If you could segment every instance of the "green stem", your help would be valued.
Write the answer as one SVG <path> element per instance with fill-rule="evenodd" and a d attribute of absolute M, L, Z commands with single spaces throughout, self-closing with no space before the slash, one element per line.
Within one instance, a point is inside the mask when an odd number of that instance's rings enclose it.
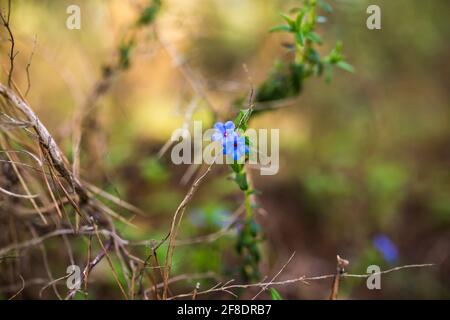
<path fill-rule="evenodd" d="M 252 216 L 252 210 L 251 197 L 248 191 L 246 191 L 245 194 L 245 201 L 246 217 L 247 222 Z"/>
<path fill-rule="evenodd" d="M 316 5 L 316 0 L 311 0 L 309 4 L 310 4 L 309 19 L 310 19 L 309 23 L 311 24 L 312 28 L 314 28 L 316 21 L 315 9 Z"/>
<path fill-rule="evenodd" d="M 251 181 L 249 178 L 248 171 L 246 170 L 246 166 L 244 166 L 244 168 L 245 176 L 247 181 L 248 189 L 244 191 L 244 201 L 246 213 L 246 220 L 249 221 L 252 217 L 253 213 L 252 198 L 253 186 Z"/>

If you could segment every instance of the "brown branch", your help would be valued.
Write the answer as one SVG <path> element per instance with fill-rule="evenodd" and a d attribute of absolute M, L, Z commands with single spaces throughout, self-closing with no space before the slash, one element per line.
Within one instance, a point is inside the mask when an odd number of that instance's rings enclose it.
<path fill-rule="evenodd" d="M 11 103 L 16 108 L 22 112 L 33 127 L 39 139 L 39 141 L 42 146 L 47 152 L 52 164 L 55 169 L 66 181 L 73 189 L 78 196 L 81 207 L 89 202 L 89 196 L 80 182 L 65 165 L 64 161 L 64 157 L 61 152 L 54 139 L 47 129 L 34 112 L 31 107 L 12 90 L 4 85 L 0 83 L 0 94 Z"/>
<path fill-rule="evenodd" d="M 233 279 L 222 285 L 219 283 L 209 289 L 202 291 L 197 291 L 195 295 L 202 295 L 221 292 L 225 292 L 230 294 L 235 295 L 231 290 L 236 289 L 261 288 L 272 286 L 286 285 L 300 282 L 304 284 L 309 285 L 309 281 L 315 281 L 329 279 L 335 277 L 335 274 L 330 274 L 326 275 L 316 276 L 310 277 L 302 276 L 300 277 L 282 281 L 277 281 L 263 282 L 248 284 L 241 284 L 229 285 L 235 280 Z M 402 270 L 407 269 L 429 267 L 436 265 L 434 264 L 410 264 L 412 265 L 407 265 L 396 267 L 376 273 L 366 274 L 344 274 L 340 277 L 355 278 L 368 278 L 369 276 L 385 274 Z M 190 293 L 180 294 L 169 298 L 170 300 L 180 298 L 190 297 L 194 294 L 191 291 Z"/>
<path fill-rule="evenodd" d="M 88 263 L 85 268 L 81 276 L 80 281 L 80 286 L 86 279 L 86 281 L 89 274 L 94 267 L 105 257 L 107 250 L 108 250 L 112 247 L 112 243 L 113 242 L 109 241 L 105 244 L 107 245 L 102 246 L 102 249 L 93 260 Z M 65 300 L 67 300 L 72 299 L 78 290 L 79 289 L 73 288 L 66 297 Z"/>
<path fill-rule="evenodd" d="M 46 240 L 54 237 L 66 235 L 76 235 L 78 234 L 91 235 L 95 234 L 95 230 L 91 227 L 83 227 L 77 232 L 72 229 L 58 229 L 41 236 L 32 238 L 32 239 L 15 244 L 9 245 L 0 249 L 0 256 L 4 255 L 11 251 L 16 250 L 20 250 L 39 245 Z M 127 245 L 128 241 L 121 238 L 116 234 L 109 230 L 105 229 L 99 229 L 98 232 L 107 236 L 113 237 L 115 241 L 119 242 L 120 244 Z"/>
<path fill-rule="evenodd" d="M 332 300 L 336 300 L 338 295 L 340 280 L 341 275 L 345 273 L 345 267 L 347 267 L 349 263 L 349 261 L 341 258 L 339 257 L 341 256 L 337 255 L 337 262 L 336 273 L 333 279 L 333 281 L 330 295 L 329 299 Z"/>
<path fill-rule="evenodd" d="M 18 52 L 14 53 L 15 45 L 15 41 L 13 33 L 10 27 L 11 5 L 11 0 L 8 0 L 8 9 L 6 17 L 3 16 L 3 13 L 0 13 L 0 18 L 9 35 L 11 44 L 9 56 L 10 62 L 10 67 L 8 75 L 8 86 L 11 87 L 12 82 L 12 78 L 14 67 L 14 60 Z"/>
<path fill-rule="evenodd" d="M 175 276 L 169 279 L 169 283 L 173 283 L 186 280 L 202 279 L 209 278 L 218 280 L 217 275 L 213 272 L 205 272 L 207 273 L 191 274 L 183 274 Z M 159 289 L 164 287 L 164 283 L 159 283 L 152 287 L 151 287 L 145 290 L 145 294 L 147 294 L 147 292 L 155 291 L 155 289 Z"/>
<path fill-rule="evenodd" d="M 34 55 L 36 49 L 37 41 L 37 36 L 35 35 L 33 44 L 33 48 L 26 66 L 27 84 L 27 88 L 25 92 L 25 97 L 28 95 L 29 91 L 31 88 L 31 83 L 30 70 L 32 59 Z"/>
<path fill-rule="evenodd" d="M 21 279 L 22 283 L 22 285 L 20 289 L 12 296 L 8 299 L 11 300 L 12 300 L 20 294 L 25 288 L 26 284 L 24 278 L 23 279 L 22 275 L 19 275 Z"/>

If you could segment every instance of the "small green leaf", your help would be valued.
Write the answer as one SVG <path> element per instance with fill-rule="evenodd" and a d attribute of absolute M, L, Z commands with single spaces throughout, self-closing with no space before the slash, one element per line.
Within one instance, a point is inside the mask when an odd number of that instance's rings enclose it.
<path fill-rule="evenodd" d="M 262 230 L 260 226 L 253 218 L 249 220 L 248 225 L 249 231 L 252 236 L 255 237 L 259 234 L 260 234 Z"/>
<path fill-rule="evenodd" d="M 271 32 L 291 32 L 292 30 L 290 26 L 286 25 L 281 25 L 273 27 L 268 31 Z"/>
<path fill-rule="evenodd" d="M 289 16 L 285 14 L 281 14 L 281 16 L 288 24 L 292 29 L 295 29 L 295 21 L 289 17 Z"/>
<path fill-rule="evenodd" d="M 270 292 L 272 300 L 283 300 L 279 292 L 274 288 L 270 288 Z"/>
<path fill-rule="evenodd" d="M 130 42 L 121 44 L 119 48 L 119 64 L 120 68 L 124 69 L 128 69 L 130 65 L 130 63 L 131 53 L 134 46 L 134 44 L 131 40 Z"/>
<path fill-rule="evenodd" d="M 236 129 L 237 130 L 241 130 L 245 131 L 247 129 L 249 120 L 253 110 L 251 109 L 241 109 L 239 113 L 234 121 L 234 122 Z"/>
<path fill-rule="evenodd" d="M 336 66 L 348 72 L 353 73 L 354 73 L 354 69 L 351 65 L 344 61 L 340 61 L 336 63 Z"/>
<path fill-rule="evenodd" d="M 307 53 L 308 60 L 314 64 L 319 64 L 321 62 L 319 53 L 314 49 L 312 48 L 310 48 Z"/>
<path fill-rule="evenodd" d="M 304 11 L 301 11 L 297 16 L 296 21 L 296 25 L 298 31 L 299 29 L 300 31 L 302 22 L 304 15 Z"/>
<path fill-rule="evenodd" d="M 141 15 L 138 20 L 138 25 L 147 25 L 153 22 L 156 16 L 160 9 L 161 4 L 161 0 L 154 0 L 152 4 L 147 7 L 142 11 Z"/>
<path fill-rule="evenodd" d="M 316 33 L 312 31 L 307 33 L 306 32 L 305 37 L 313 42 L 318 43 L 322 43 L 321 37 Z"/>
<path fill-rule="evenodd" d="M 325 12 L 330 13 L 334 10 L 333 9 L 331 5 L 324 1 L 319 1 L 318 3 L 319 5 Z"/>
<path fill-rule="evenodd" d="M 295 36 L 296 38 L 297 43 L 299 43 L 302 47 L 304 44 L 304 36 L 302 31 L 301 30 L 297 32 Z"/>

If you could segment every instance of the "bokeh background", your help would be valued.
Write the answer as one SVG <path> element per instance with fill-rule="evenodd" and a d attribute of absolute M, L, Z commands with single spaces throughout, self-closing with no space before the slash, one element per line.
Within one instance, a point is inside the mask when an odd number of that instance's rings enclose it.
<path fill-rule="evenodd" d="M 340 299 L 410 299 L 450 298 L 450 175 L 449 50 L 448 33 L 450 26 L 448 1 L 375 0 L 365 1 L 336 0 L 329 3 L 335 8 L 318 30 L 324 42 L 320 50 L 327 53 L 338 39 L 343 41 L 346 60 L 356 68 L 353 75 L 337 69 L 330 84 L 320 78 L 309 78 L 300 97 L 288 107 L 254 116 L 249 124 L 252 128 L 280 128 L 280 170 L 276 176 L 260 176 L 257 170 L 252 174 L 260 207 L 256 217 L 263 231 L 261 273 L 271 278 L 295 251 L 295 256 L 280 276 L 279 280 L 334 273 L 336 253 L 349 260 L 349 273 L 365 273 L 368 265 L 376 264 L 385 269 L 403 264 L 436 263 L 435 267 L 394 272 L 382 278 L 382 290 L 368 290 L 362 279 L 345 279 L 341 285 Z M 236 114 L 232 102 L 248 95 L 252 85 L 256 86 L 266 78 L 275 60 L 287 52 L 282 43 L 289 41 L 289 35 L 267 31 L 281 22 L 280 13 L 298 5 L 300 1 L 224 0 L 165 0 L 155 26 L 141 32 L 129 69 L 119 74 L 114 80 L 111 88 L 95 106 L 96 123 L 87 129 L 81 156 L 81 177 L 142 209 L 147 214 L 134 218 L 139 230 L 117 224 L 125 238 L 136 240 L 160 239 L 167 233 L 173 214 L 189 188 L 189 166 L 175 166 L 170 159 L 170 150 L 158 158 L 158 153 L 176 128 L 182 126 L 188 106 L 198 95 L 184 75 L 181 65 L 189 66 L 192 78 L 200 85 L 208 100 L 200 99 L 191 120 L 202 120 L 205 128 L 213 126 L 212 106 L 221 121 L 230 119 Z M 26 65 L 35 46 L 30 70 L 31 87 L 27 99 L 71 160 L 73 117 L 101 74 L 103 66 L 114 59 L 121 39 L 145 1 L 134 0 L 56 1 L 28 1 L 13 0 L 12 24 L 18 51 L 14 79 L 24 92 L 27 86 Z M 184 217 L 178 239 L 188 239 L 220 230 L 242 202 L 242 195 L 235 184 L 227 178 L 227 168 L 216 168 L 197 192 Z M 187 279 L 171 288 L 179 292 L 190 292 L 197 282 L 205 289 L 217 281 L 235 278 L 239 260 L 234 248 L 236 229 L 214 241 L 187 245 L 175 249 L 173 275 L 213 272 L 218 277 L 211 279 Z M 324 280 L 305 285 L 299 284 L 276 287 L 284 299 L 323 299 L 328 297 L 332 281 Z M 104 260 L 93 272 L 89 298 L 120 298 L 120 293 Z M 64 276 L 69 259 L 57 239 L 45 242 L 54 277 Z M 366 9 L 370 3 L 380 5 L 382 12 L 382 30 L 368 30 Z M 81 30 L 68 30 L 65 26 L 69 4 L 78 4 L 81 9 Z M 9 43 L 2 28 L 1 41 L 2 82 L 6 79 Z M 42 260 L 37 258 L 22 272 L 30 278 L 45 274 Z M 74 242 L 75 254 L 81 265 L 85 262 L 86 242 Z M 35 299 L 40 287 L 29 286 L 22 294 Z M 176 59 L 168 53 L 167 45 L 177 54 Z M 51 289 L 42 296 L 54 299 Z M 166 47 L 154 36 L 155 28 Z M 378 244 L 383 237 L 389 244 Z"/>

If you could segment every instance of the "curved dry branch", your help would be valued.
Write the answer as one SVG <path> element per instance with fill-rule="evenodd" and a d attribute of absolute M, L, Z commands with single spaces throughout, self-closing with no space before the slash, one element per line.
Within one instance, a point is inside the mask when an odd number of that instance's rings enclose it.
<path fill-rule="evenodd" d="M 1 95 L 10 102 L 27 117 L 27 121 L 31 123 L 37 134 L 40 142 L 49 155 L 53 165 L 57 171 L 73 188 L 79 197 L 80 203 L 88 203 L 89 197 L 79 181 L 66 167 L 64 162 L 64 158 L 60 150 L 52 136 L 29 105 L 23 100 L 12 90 L 0 83 L 0 95 Z"/>

